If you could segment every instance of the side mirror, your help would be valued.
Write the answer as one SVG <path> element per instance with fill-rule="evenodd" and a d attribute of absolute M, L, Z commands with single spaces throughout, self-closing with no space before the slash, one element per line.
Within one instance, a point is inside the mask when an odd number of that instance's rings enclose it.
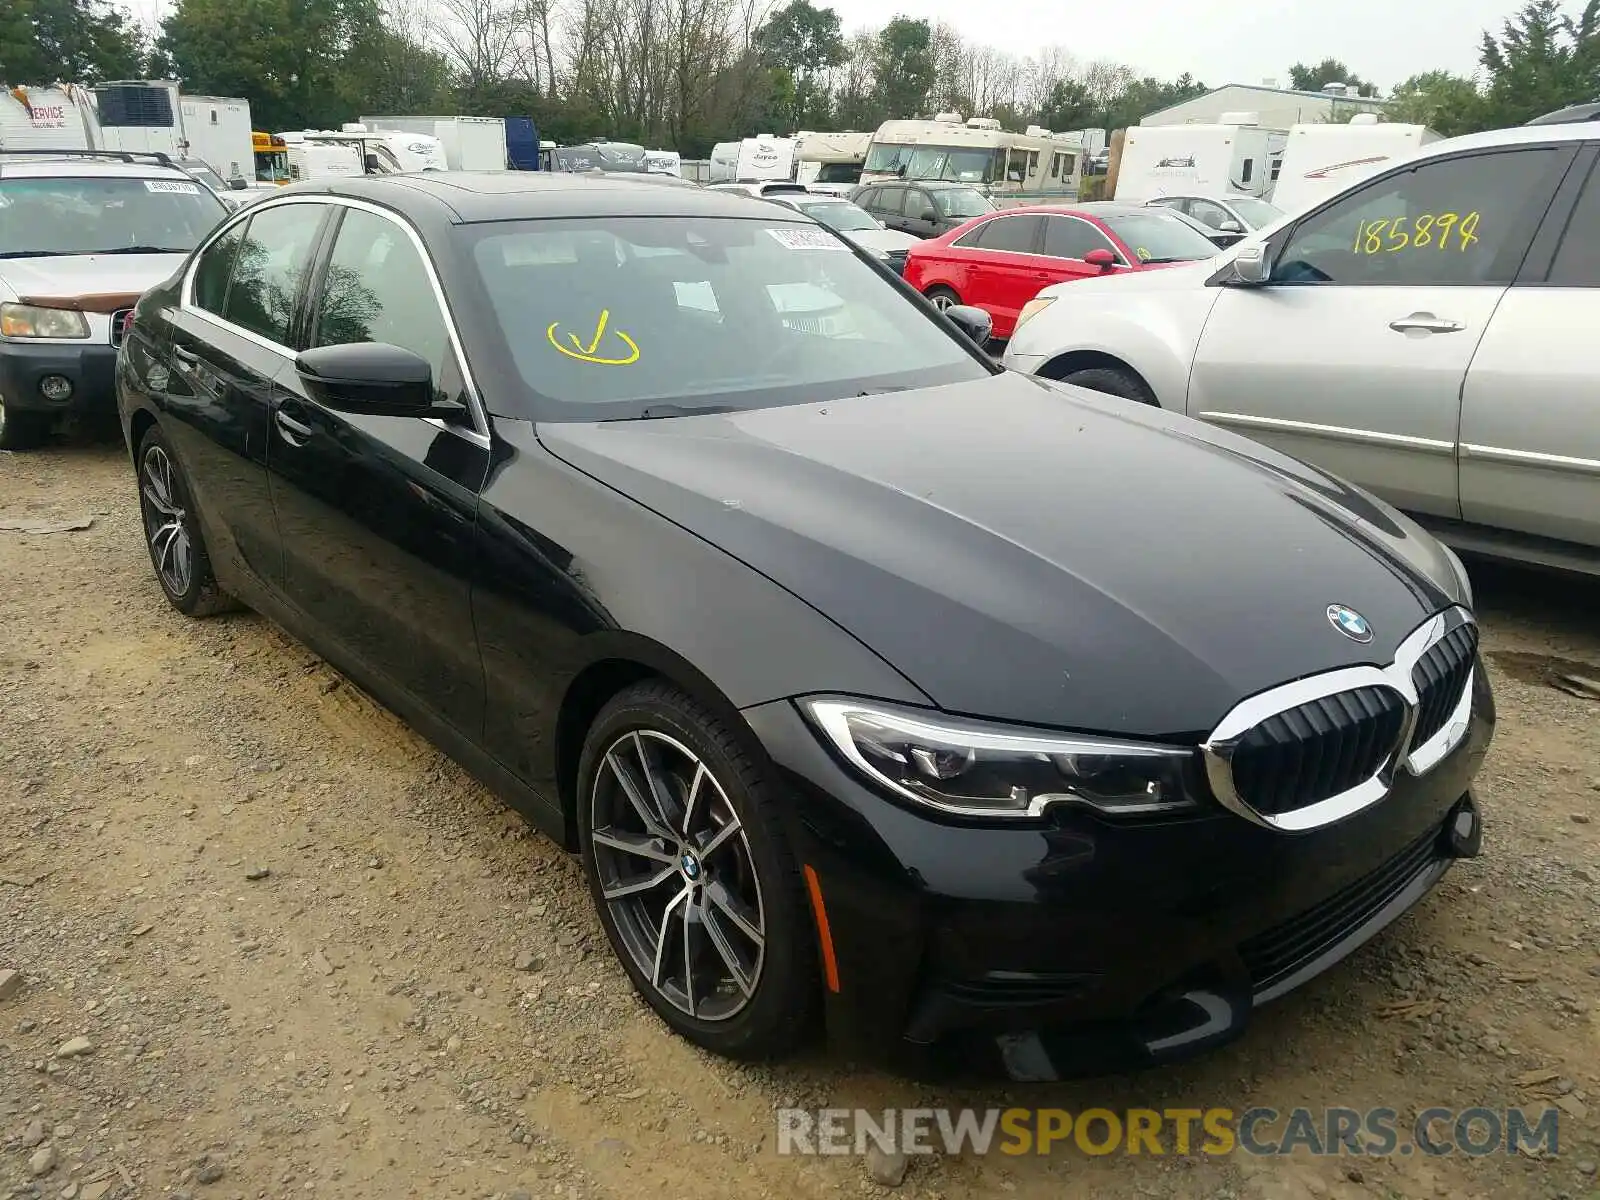
<path fill-rule="evenodd" d="M 331 409 L 359 414 L 386 416 L 441 417 L 461 412 L 461 405 L 436 402 L 430 364 L 412 351 L 386 343 L 350 343 L 321 347 L 300 352 L 294 363 L 311 396 Z"/>
<path fill-rule="evenodd" d="M 1230 218 L 1222 221 L 1218 228 L 1220 232 L 1234 234 L 1242 234 L 1246 231 L 1243 226 L 1239 221 Z"/>
<path fill-rule="evenodd" d="M 246 190 L 248 186 L 247 181 L 241 176 L 234 176 L 229 182 L 229 186 L 231 190 L 238 191 Z"/>
<path fill-rule="evenodd" d="M 1270 283 L 1272 264 L 1269 249 L 1265 244 L 1259 243 L 1242 248 L 1233 260 L 1231 282 L 1236 286 L 1258 287 Z"/>
<path fill-rule="evenodd" d="M 937 211 L 933 206 L 929 205 L 924 208 L 919 215 L 919 219 L 926 222 L 935 222 L 939 219 Z"/>
<path fill-rule="evenodd" d="M 1103 271 L 1112 269 L 1116 264 L 1116 255 L 1110 250 L 1102 247 L 1089 250 L 1084 257 L 1085 263 L 1097 267 Z"/>
<path fill-rule="evenodd" d="M 943 315 L 965 336 L 981 349 L 986 347 L 992 332 L 992 318 L 985 310 L 969 305 L 953 305 L 943 310 Z"/>

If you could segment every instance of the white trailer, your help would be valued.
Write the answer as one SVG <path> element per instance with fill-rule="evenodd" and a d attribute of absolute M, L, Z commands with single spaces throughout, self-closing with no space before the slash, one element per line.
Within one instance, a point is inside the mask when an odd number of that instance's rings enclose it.
<path fill-rule="evenodd" d="M 1379 122 L 1374 114 L 1359 114 L 1348 123 L 1295 125 L 1289 130 L 1277 183 L 1271 198 L 1274 204 L 1288 214 L 1303 211 L 1315 203 L 1381 171 L 1439 139 L 1439 134 L 1423 125 Z"/>
<path fill-rule="evenodd" d="M 1222 123 L 1166 126 L 1136 126 L 1126 129 L 1114 199 L 1121 201 L 1141 202 L 1171 194 L 1265 197 L 1272 189 L 1272 161 L 1281 148 L 1286 133 L 1257 125 L 1252 114 L 1227 114 L 1230 119 Z"/>
<path fill-rule="evenodd" d="M 645 150 L 644 154 L 645 168 L 648 173 L 669 175 L 678 178 L 682 178 L 682 162 L 680 154 L 676 151 L 654 150 Z"/>
<path fill-rule="evenodd" d="M 0 155 L 7 150 L 66 149 L 82 150 L 99 148 L 92 94 L 85 88 L 70 84 L 58 84 L 51 86 L 17 86 L 0 92 Z"/>
<path fill-rule="evenodd" d="M 738 165 L 741 146 L 740 142 L 715 143 L 710 156 L 707 183 L 732 182 L 737 180 Z"/>
<path fill-rule="evenodd" d="M 441 145 L 448 169 L 466 171 L 503 171 L 508 169 L 505 122 L 498 118 L 458 116 L 363 116 L 359 122 L 374 131 L 392 130 L 436 137 Z"/>
<path fill-rule="evenodd" d="M 365 172 L 360 143 L 348 140 L 324 140 L 338 137 L 333 131 L 321 131 L 322 137 L 315 131 L 288 131 L 278 134 L 285 144 L 291 182 L 331 177 L 362 176 Z"/>
<path fill-rule="evenodd" d="M 859 183 L 863 166 L 874 135 L 870 132 L 829 132 L 801 131 L 795 136 L 796 180 L 816 192 L 846 195 Z"/>
<path fill-rule="evenodd" d="M 795 140 L 767 135 L 743 139 L 740 145 L 736 165 L 736 182 L 758 182 L 793 179 Z"/>
<path fill-rule="evenodd" d="M 203 160 L 225 181 L 238 177 L 253 180 L 255 176 L 251 113 L 248 101 L 239 98 L 200 96 L 180 96 L 180 111 L 183 135 L 187 143 L 187 158 Z"/>

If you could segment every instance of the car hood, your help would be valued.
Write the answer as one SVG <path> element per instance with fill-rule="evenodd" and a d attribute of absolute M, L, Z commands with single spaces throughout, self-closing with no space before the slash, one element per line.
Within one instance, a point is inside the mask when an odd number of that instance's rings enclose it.
<path fill-rule="evenodd" d="M 887 253 L 908 250 L 913 247 L 922 244 L 922 240 L 903 232 L 885 229 L 855 230 L 841 232 L 842 236 L 864 248 Z"/>
<path fill-rule="evenodd" d="M 541 424 L 538 436 L 551 452 L 767 575 L 855 635 L 947 711 L 1047 726 L 1149 737 L 1186 737 L 1206 732 L 1242 697 L 1309 673 L 1364 662 L 1387 662 L 1405 635 L 1453 599 L 1454 577 L 1441 548 L 1413 526 L 1321 473 L 1210 426 L 1080 389 L 1008 373 L 969 384 L 740 413 L 628 422 Z M 1327 615 L 1331 604 L 1351 605 L 1369 619 L 1375 636 L 1364 646 L 1337 632 Z M 738 620 L 703 598 L 707 621 Z"/>
<path fill-rule="evenodd" d="M 95 295 L 140 294 L 171 276 L 187 258 L 186 254 L 92 255 L 83 255 L 0 260 L 0 285 L 10 289 L 17 297 L 74 298 Z"/>

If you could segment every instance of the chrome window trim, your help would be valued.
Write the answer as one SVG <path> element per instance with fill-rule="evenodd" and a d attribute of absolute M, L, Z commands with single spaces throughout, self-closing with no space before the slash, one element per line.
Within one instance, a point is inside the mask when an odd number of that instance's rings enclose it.
<path fill-rule="evenodd" d="M 1454 606 L 1427 619 L 1401 642 L 1391 663 L 1384 667 L 1365 665 L 1341 668 L 1282 684 L 1241 701 L 1221 719 L 1201 747 L 1207 777 L 1220 804 L 1255 824 L 1284 833 L 1305 832 L 1341 821 L 1381 801 L 1391 792 L 1395 776 L 1402 765 L 1415 777 L 1427 774 L 1461 743 L 1469 727 L 1476 668 L 1468 671 L 1462 695 L 1441 729 L 1423 745 L 1412 746 L 1420 700 L 1411 674 L 1422 657 L 1447 635 L 1462 626 L 1477 624 L 1466 608 Z M 1332 797 L 1282 813 L 1264 814 L 1242 799 L 1234 786 L 1231 759 L 1243 735 L 1266 719 L 1309 702 L 1365 687 L 1384 687 L 1398 694 L 1406 707 L 1400 733 L 1372 777 Z"/>
<path fill-rule="evenodd" d="M 1462 457 L 1504 465 L 1540 467 L 1586 475 L 1600 475 L 1600 460 L 1500 447 L 1463 443 L 1460 448 Z"/>
<path fill-rule="evenodd" d="M 405 232 L 422 261 L 461 374 L 473 427 L 468 429 L 433 418 L 425 419 L 440 428 L 460 435 L 485 448 L 491 444 L 488 416 L 465 353 L 453 314 L 449 306 L 430 255 L 420 236 L 408 221 L 390 210 L 368 202 L 344 196 L 309 194 L 273 198 L 252 204 L 234 214 L 234 219 L 220 224 L 193 255 L 186 269 L 180 292 L 180 307 L 184 312 L 198 315 L 225 330 L 292 361 L 297 354 L 294 350 L 236 325 L 217 314 L 196 305 L 193 299 L 194 281 L 200 258 L 227 232 L 263 211 L 293 205 L 339 206 L 369 213 L 389 221 Z"/>
<path fill-rule="evenodd" d="M 1305 434 L 1318 437 L 1397 449 L 1415 450 L 1431 454 L 1454 455 L 1457 445 L 1452 441 L 1387 433 L 1350 427 L 1338 426 L 1223 411 L 1206 411 L 1197 414 L 1203 419 L 1214 423 L 1242 428 Z"/>

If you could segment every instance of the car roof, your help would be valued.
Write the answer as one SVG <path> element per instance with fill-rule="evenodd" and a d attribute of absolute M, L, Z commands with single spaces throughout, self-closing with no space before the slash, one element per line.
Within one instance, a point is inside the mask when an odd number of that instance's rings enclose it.
<path fill-rule="evenodd" d="M 1519 145 L 1576 142 L 1596 139 L 1600 133 L 1591 122 L 1576 122 L 1512 127 L 1485 131 L 1432 142 L 1420 148 L 1418 153 L 1405 161 L 1411 161 L 1469 150 L 1489 148 L 1514 147 Z"/>
<path fill-rule="evenodd" d="M 888 180 L 877 180 L 863 186 L 899 185 L 912 186 L 937 190 L 959 188 L 974 190 L 979 190 L 976 184 L 957 181 L 908 179 L 892 179 Z"/>
<path fill-rule="evenodd" d="M 1035 214 L 1072 215 L 1101 219 L 1119 216 L 1149 215 L 1150 209 L 1141 203 L 1110 201 L 1090 201 L 1073 204 L 1052 204 L 1030 205 L 1002 208 L 991 214 L 980 214 L 980 219 L 989 219 L 998 215 Z"/>
<path fill-rule="evenodd" d="M 619 173 L 590 175 L 561 172 L 448 172 L 431 171 L 384 176 L 344 177 L 303 183 L 280 189 L 281 195 L 324 194 L 371 201 L 403 210 L 429 198 L 449 210 L 453 224 L 522 219 L 635 216 L 772 217 L 772 204 L 742 191 L 668 186 Z"/>
<path fill-rule="evenodd" d="M 134 161 L 126 162 L 110 157 L 74 156 L 69 150 L 58 157 L 46 155 L 15 156 L 0 150 L 0 178 L 132 178 L 136 179 L 165 178 L 188 179 L 187 174 L 175 165 L 166 166 L 151 158 L 133 157 Z"/>

